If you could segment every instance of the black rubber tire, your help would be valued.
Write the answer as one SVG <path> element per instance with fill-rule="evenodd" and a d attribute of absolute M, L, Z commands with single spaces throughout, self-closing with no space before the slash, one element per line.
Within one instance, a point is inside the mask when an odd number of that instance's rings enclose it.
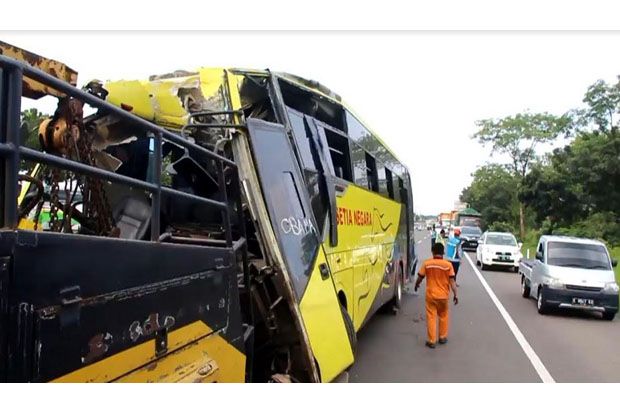
<path fill-rule="evenodd" d="M 539 314 L 547 314 L 549 310 L 545 299 L 544 294 L 542 289 L 539 289 L 537 297 L 537 309 Z"/>
<path fill-rule="evenodd" d="M 489 267 L 488 266 L 481 262 L 480 268 L 484 271 L 485 270 Z"/>
<path fill-rule="evenodd" d="M 525 277 L 522 277 L 521 288 L 521 294 L 523 298 L 529 298 L 530 296 L 530 287 L 527 283 L 527 281 Z"/>
<path fill-rule="evenodd" d="M 400 268 L 397 277 L 397 284 L 395 284 L 394 293 L 393 297 L 382 306 L 379 311 L 382 313 L 387 314 L 397 315 L 401 307 L 402 297 L 404 286 L 402 268 Z"/>
<path fill-rule="evenodd" d="M 610 312 L 606 311 L 602 313 L 602 318 L 607 321 L 611 321 L 615 318 L 616 314 L 615 312 Z"/>
<path fill-rule="evenodd" d="M 354 326 L 353 322 L 346 309 L 341 303 L 340 308 L 343 315 L 344 322 L 349 340 L 350 341 L 353 354 L 355 355 L 357 346 L 357 337 Z"/>

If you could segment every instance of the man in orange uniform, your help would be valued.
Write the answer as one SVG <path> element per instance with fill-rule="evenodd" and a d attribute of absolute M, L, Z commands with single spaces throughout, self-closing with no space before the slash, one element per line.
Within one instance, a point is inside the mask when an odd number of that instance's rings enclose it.
<path fill-rule="evenodd" d="M 442 243 L 437 243 L 432 247 L 433 258 L 426 260 L 421 267 L 418 276 L 415 286 L 415 291 L 417 291 L 421 283 L 425 278 L 427 279 L 426 298 L 427 336 L 426 346 L 434 349 L 437 338 L 437 316 L 439 319 L 439 344 L 444 344 L 447 342 L 449 323 L 449 304 L 448 302 L 450 289 L 452 289 L 454 296 L 453 300 L 455 305 L 458 304 L 457 291 L 454 268 L 451 263 L 443 258 L 444 251 L 444 247 Z"/>

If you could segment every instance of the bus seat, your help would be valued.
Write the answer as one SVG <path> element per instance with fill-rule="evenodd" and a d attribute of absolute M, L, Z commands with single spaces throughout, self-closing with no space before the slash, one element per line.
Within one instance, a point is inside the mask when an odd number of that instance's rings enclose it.
<path fill-rule="evenodd" d="M 150 223 L 151 207 L 145 200 L 135 197 L 126 197 L 118 204 L 114 211 L 114 219 L 120 231 L 119 237 L 123 239 L 133 239 L 137 240 L 142 239 L 145 235 Z"/>

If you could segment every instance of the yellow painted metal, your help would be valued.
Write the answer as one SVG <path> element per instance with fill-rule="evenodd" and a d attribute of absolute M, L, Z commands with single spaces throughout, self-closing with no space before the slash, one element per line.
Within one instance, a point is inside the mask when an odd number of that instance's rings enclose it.
<path fill-rule="evenodd" d="M 222 91 L 224 76 L 224 70 L 220 68 L 202 68 L 195 72 L 186 72 L 153 78 L 149 80 L 136 80 L 107 82 L 105 86 L 109 93 L 106 100 L 117 106 L 124 104 L 130 106 L 132 113 L 165 127 L 178 130 L 187 124 L 190 112 L 189 108 L 215 111 L 224 109 L 224 102 Z"/>
<path fill-rule="evenodd" d="M 160 360 L 155 361 L 119 379 L 118 382 L 208 382 L 222 382 L 231 383 L 245 381 L 245 355 L 238 350 L 218 334 L 213 334 L 207 337 L 187 346 L 176 352 Z"/>
<path fill-rule="evenodd" d="M 77 84 L 77 79 L 78 73 L 63 63 L 52 59 L 46 58 L 36 54 L 1 41 L 0 42 L 0 54 L 24 62 L 49 74 L 74 86 Z M 34 99 L 38 99 L 44 96 L 49 95 L 60 97 L 64 96 L 64 94 L 41 83 L 28 78 L 24 76 L 22 91 L 22 95 L 28 98 Z"/>
<path fill-rule="evenodd" d="M 18 204 L 20 206 L 33 183 L 23 180 L 21 183 L 21 188 L 20 193 L 18 197 Z M 32 219 L 24 218 L 19 221 L 18 225 L 18 229 L 31 230 L 35 230 L 35 223 Z M 37 177 L 41 168 L 41 164 L 36 164 L 29 173 L 28 175 L 32 177 Z M 39 227 L 40 232 L 43 229 Z"/>
<path fill-rule="evenodd" d="M 193 377 L 194 373 L 198 374 L 198 369 L 205 367 L 214 360 L 219 370 L 214 378 L 221 377 L 221 381 L 243 381 L 245 373 L 245 356 L 216 333 L 202 321 L 197 321 L 172 331 L 168 335 L 168 351 L 164 357 L 158 358 L 155 353 L 155 340 L 150 340 L 53 380 L 55 382 L 106 382 L 119 380 L 136 381 L 154 381 L 158 378 L 166 379 L 170 381 L 182 381 Z M 212 375 L 204 375 L 204 379 Z M 198 367 L 194 371 L 191 367 Z M 179 371 L 186 373 L 182 375 Z M 178 366 L 179 370 L 175 371 Z"/>
<path fill-rule="evenodd" d="M 110 82 L 106 83 L 105 88 L 109 93 L 106 100 L 110 103 L 120 107 L 123 104 L 128 105 L 132 108 L 131 112 L 136 115 L 150 121 L 155 120 L 155 112 L 150 95 L 150 84 L 136 80 L 124 81 L 120 81 Z"/>
<path fill-rule="evenodd" d="M 304 324 L 307 331 L 312 351 L 319 365 L 322 381 L 327 382 L 331 381 L 354 362 L 354 358 L 332 278 L 323 279 L 320 272 L 319 267 L 322 263 L 326 263 L 326 258 L 323 250 L 319 249 L 317 260 L 300 303 L 300 308 Z"/>
<path fill-rule="evenodd" d="M 339 221 L 338 230 L 338 245 L 332 248 L 326 243 L 324 247 L 334 274 L 336 284 L 343 286 L 347 299 L 347 305 L 353 309 L 352 316 L 356 330 L 358 330 L 367 316 L 377 295 L 384 287 L 383 282 L 386 265 L 393 259 L 392 255 L 399 227 L 402 204 L 350 183 L 344 192 L 337 197 L 337 204 Z M 353 268 L 353 286 L 351 287 L 350 274 L 343 270 L 347 268 Z"/>

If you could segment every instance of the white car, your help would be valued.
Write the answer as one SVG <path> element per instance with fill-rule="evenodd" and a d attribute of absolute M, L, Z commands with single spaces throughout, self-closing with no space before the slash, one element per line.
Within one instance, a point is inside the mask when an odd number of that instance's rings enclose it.
<path fill-rule="evenodd" d="M 519 264 L 522 258 L 521 248 L 522 244 L 518 242 L 513 234 L 506 232 L 485 232 L 478 241 L 478 246 L 476 252 L 476 259 L 477 265 L 480 265 L 482 270 L 484 270 L 491 266 L 495 266 L 509 268 L 516 272 L 519 270 Z"/>

